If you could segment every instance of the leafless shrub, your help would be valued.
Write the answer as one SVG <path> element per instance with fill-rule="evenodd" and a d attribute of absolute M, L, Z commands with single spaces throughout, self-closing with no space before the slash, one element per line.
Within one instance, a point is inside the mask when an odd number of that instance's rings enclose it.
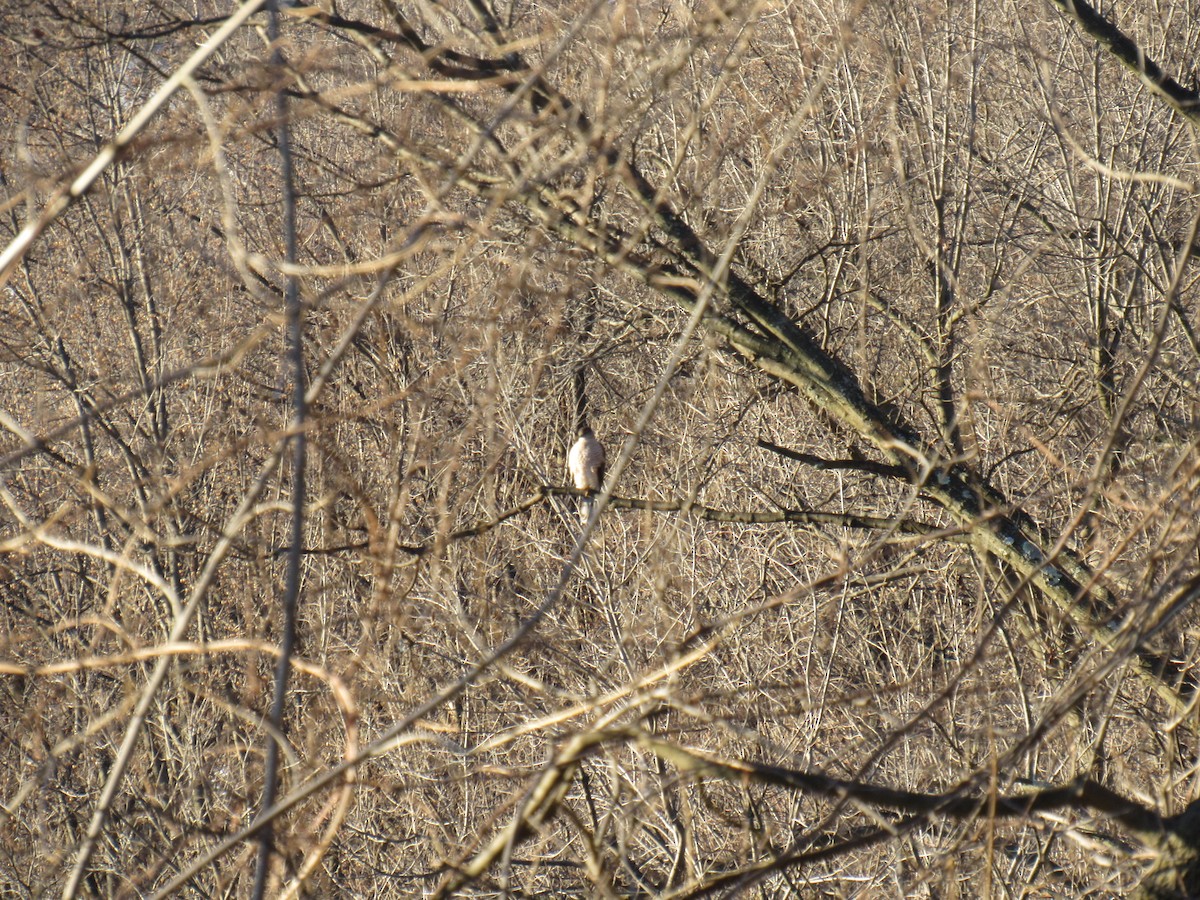
<path fill-rule="evenodd" d="M 0 341 L 1 888 L 14 896 L 526 894 L 852 896 L 1189 896 L 1200 883 L 1196 815 L 1197 377 L 1197 94 L 1186 70 L 1200 41 L 1196 4 L 1131 4 L 1110 21 L 1081 2 L 728 4 L 343 2 L 281 10 L 274 44 L 266 4 L 169 7 L 74 0 L 1 10 L 4 228 Z M 582 417 L 607 443 L 610 476 L 583 531 L 562 463 Z"/>

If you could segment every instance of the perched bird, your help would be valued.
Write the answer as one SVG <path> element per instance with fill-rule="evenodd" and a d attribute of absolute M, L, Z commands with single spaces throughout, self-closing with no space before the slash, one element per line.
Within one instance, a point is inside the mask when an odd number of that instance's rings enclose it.
<path fill-rule="evenodd" d="M 578 429 L 578 438 L 570 449 L 567 460 L 568 470 L 575 488 L 592 492 L 601 491 L 605 472 L 606 456 L 604 448 L 590 427 L 583 422 Z M 590 497 L 584 499 L 581 508 L 582 518 L 585 524 L 590 516 L 594 499 Z"/>

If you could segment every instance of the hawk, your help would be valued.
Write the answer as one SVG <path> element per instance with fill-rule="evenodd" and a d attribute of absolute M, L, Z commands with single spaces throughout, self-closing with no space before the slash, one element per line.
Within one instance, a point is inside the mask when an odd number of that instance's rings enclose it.
<path fill-rule="evenodd" d="M 567 460 L 568 470 L 575 488 L 597 493 L 602 488 L 605 470 L 606 454 L 603 446 L 597 438 L 590 426 L 585 423 L 580 425 L 577 439 L 570 449 Z M 585 524 L 590 515 L 593 499 L 589 497 L 584 499 L 580 510 Z"/>

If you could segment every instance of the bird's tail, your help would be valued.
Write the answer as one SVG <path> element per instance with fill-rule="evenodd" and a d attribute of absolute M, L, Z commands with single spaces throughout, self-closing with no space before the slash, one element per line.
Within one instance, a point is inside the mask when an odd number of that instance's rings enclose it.
<path fill-rule="evenodd" d="M 580 524 L 581 528 L 586 527 L 591 515 L 594 504 L 594 498 L 590 497 L 582 497 L 579 504 L 580 518 Z"/>

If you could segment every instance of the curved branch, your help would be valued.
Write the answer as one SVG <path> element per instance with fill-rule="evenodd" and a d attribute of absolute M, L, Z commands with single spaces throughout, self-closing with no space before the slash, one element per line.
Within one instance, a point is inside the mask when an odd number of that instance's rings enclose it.
<path fill-rule="evenodd" d="M 1200 92 L 1186 88 L 1169 75 L 1128 36 L 1084 0 L 1049 0 L 1075 21 L 1108 52 L 1143 81 L 1152 92 L 1195 126 L 1200 126 Z"/>
<path fill-rule="evenodd" d="M 88 192 L 99 176 L 118 159 L 170 98 L 187 80 L 197 68 L 215 52 L 244 22 L 260 8 L 265 0 L 248 0 L 166 81 L 120 132 L 105 145 L 83 172 L 56 193 L 34 220 L 28 223 L 0 254 L 0 288 L 5 285 L 18 262 L 43 231 L 75 202 Z"/>

